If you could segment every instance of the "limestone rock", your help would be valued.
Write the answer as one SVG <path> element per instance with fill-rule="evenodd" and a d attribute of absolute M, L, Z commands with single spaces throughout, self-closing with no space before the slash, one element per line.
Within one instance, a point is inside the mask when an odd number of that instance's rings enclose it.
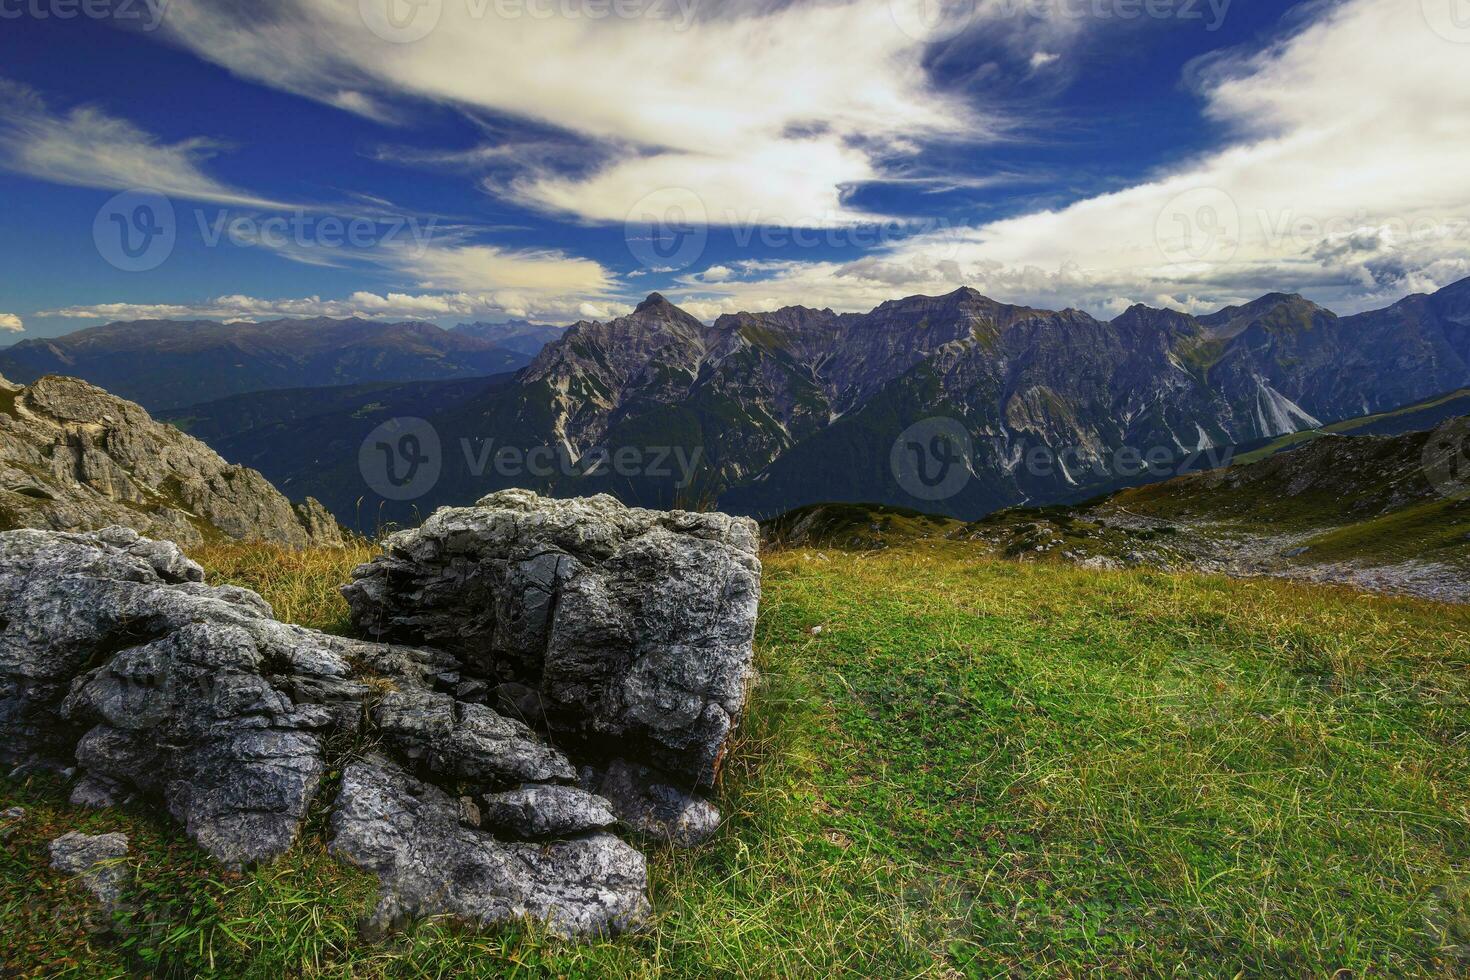
<path fill-rule="evenodd" d="M 357 628 L 373 638 L 433 646 L 458 656 L 467 677 L 489 682 L 506 701 L 522 706 L 558 740 L 600 757 L 622 756 L 648 762 L 696 785 L 712 785 L 731 731 L 743 711 L 760 589 L 757 529 L 754 521 L 717 514 L 649 511 L 624 507 L 610 496 L 558 501 L 512 489 L 485 497 L 476 507 L 440 510 L 421 527 L 391 536 L 384 556 L 354 571 L 354 581 L 344 589 Z"/>
<path fill-rule="evenodd" d="M 27 527 L 84 532 L 118 524 L 190 547 L 216 536 L 293 546 L 342 544 L 341 530 L 321 505 L 312 499 L 296 508 L 257 471 L 229 464 L 200 441 L 151 418 L 143 408 L 75 378 L 47 376 L 24 388 L 0 382 L 0 529 Z"/>
<path fill-rule="evenodd" d="M 576 787 L 526 785 L 514 790 L 485 796 L 480 825 L 522 839 L 538 839 L 560 837 L 613 826 L 618 820 L 607 801 Z"/>
<path fill-rule="evenodd" d="M 391 692 L 374 708 L 374 719 L 384 740 L 409 760 L 438 777 L 488 788 L 502 788 L 525 782 L 572 782 L 576 777 L 576 770 L 563 754 L 540 740 L 524 723 L 502 716 L 486 706 L 457 702 L 449 696 L 426 691 Z"/>
<path fill-rule="evenodd" d="M 339 638 L 275 621 L 267 604 L 246 589 L 206 586 L 202 571 L 172 544 L 149 541 L 126 529 L 112 528 L 91 535 L 28 530 L 0 533 L 0 762 L 16 763 L 15 773 L 81 770 L 72 798 L 79 805 L 110 806 L 130 797 L 158 800 L 196 842 L 223 864 L 238 866 L 274 859 L 294 845 L 327 769 L 326 746 L 370 741 L 396 757 L 348 758 L 332 819 L 334 853 L 379 875 L 384 889 L 374 923 L 383 929 L 413 916 L 446 914 L 477 926 L 531 917 L 568 936 L 613 933 L 636 925 L 648 912 L 644 856 L 604 828 L 615 822 L 609 804 L 572 785 L 579 773 L 567 755 L 520 722 L 479 703 L 456 700 L 451 690 L 488 695 L 488 688 L 466 688 L 459 662 L 448 653 Z M 105 845 L 68 837 L 56 843 L 57 866 L 91 868 L 84 858 Z M 109 889 L 122 881 L 101 871 L 87 881 Z M 485 820 L 470 795 L 488 793 Z"/>
<path fill-rule="evenodd" d="M 581 785 L 597 793 L 611 805 L 620 824 L 645 837 L 679 847 L 692 847 L 707 841 L 718 829 L 721 819 L 718 810 L 695 792 L 677 787 L 669 777 L 647 767 L 616 758 L 601 770 L 589 768 L 584 771 Z"/>
<path fill-rule="evenodd" d="M 76 759 L 84 771 L 84 795 L 101 803 L 98 787 L 157 794 L 198 843 L 227 865 L 270 859 L 290 848 L 324 772 L 322 736 L 358 722 L 369 687 L 355 676 L 354 660 L 399 666 L 408 685 L 446 667 L 444 654 L 397 650 L 331 636 L 276 622 L 260 597 L 239 588 L 205 586 L 202 571 L 171 543 L 147 541 L 128 529 L 115 528 L 89 535 L 26 530 L 0 534 L 0 762 L 26 763 L 38 758 Z"/>
<path fill-rule="evenodd" d="M 100 902 L 104 910 L 110 912 L 116 909 L 130 871 L 123 861 L 129 853 L 129 839 L 125 834 L 115 833 L 91 836 L 72 831 L 52 841 L 49 846 L 52 868 L 78 877 Z"/>
<path fill-rule="evenodd" d="M 462 823 L 460 802 L 434 786 L 418 781 L 383 759 L 368 758 L 346 768 L 332 822 L 331 853 L 379 876 L 381 892 L 368 926 L 373 934 L 426 915 L 448 915 L 470 924 L 486 926 L 529 918 L 546 922 L 553 931 L 566 936 L 611 935 L 634 927 L 647 916 L 646 862 L 640 853 L 612 834 L 600 833 L 548 843 L 506 843 Z"/>

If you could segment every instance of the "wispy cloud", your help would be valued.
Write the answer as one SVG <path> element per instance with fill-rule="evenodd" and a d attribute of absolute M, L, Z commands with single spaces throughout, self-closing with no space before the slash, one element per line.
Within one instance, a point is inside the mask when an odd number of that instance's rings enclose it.
<path fill-rule="evenodd" d="M 39 94 L 25 86 L 0 79 L 0 167 L 35 178 L 59 184 L 118 190 L 147 187 L 173 198 L 256 207 L 290 207 L 233 187 L 205 173 L 204 165 L 226 145 L 202 136 L 168 144 L 127 121 L 93 106 L 79 106 L 61 114 L 51 110 Z"/>

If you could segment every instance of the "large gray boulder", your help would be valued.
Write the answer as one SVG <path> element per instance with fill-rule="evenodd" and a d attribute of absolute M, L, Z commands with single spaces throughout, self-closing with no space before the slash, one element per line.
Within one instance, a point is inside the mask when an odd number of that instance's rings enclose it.
<path fill-rule="evenodd" d="M 156 798 L 198 844 L 226 866 L 274 860 L 294 846 L 330 765 L 346 765 L 343 787 L 332 806 L 333 848 L 343 859 L 376 871 L 384 884 L 377 925 L 420 914 L 450 914 L 478 925 L 534 917 L 571 936 L 613 932 L 634 926 L 647 909 L 644 858 L 615 836 L 566 823 L 562 797 L 536 794 L 537 787 L 568 789 L 579 773 L 569 758 L 521 722 L 451 695 L 465 685 L 457 660 L 447 653 L 336 637 L 277 622 L 261 597 L 240 588 L 206 586 L 202 570 L 170 543 L 149 541 L 122 527 L 89 535 L 27 530 L 0 533 L 0 762 L 24 768 L 80 769 L 76 801 L 103 807 L 128 797 Z M 529 807 L 544 803 L 546 814 L 528 814 L 524 834 L 507 822 L 493 834 L 457 824 L 467 811 L 460 798 L 529 788 Z M 395 759 L 355 760 L 347 745 L 376 744 Z"/>
<path fill-rule="evenodd" d="M 46 376 L 23 388 L 0 379 L 0 530 L 24 527 L 86 532 L 118 524 L 192 548 L 210 539 L 232 538 L 292 546 L 343 544 L 342 530 L 321 504 L 311 499 L 295 507 L 258 471 L 230 464 L 203 443 L 166 424 L 156 421 L 141 407 L 76 378 Z"/>
<path fill-rule="evenodd" d="M 357 629 L 373 639 L 430 646 L 455 654 L 467 679 L 503 710 L 518 714 L 589 759 L 628 758 L 651 764 L 688 789 L 713 784 L 732 730 L 741 716 L 751 673 L 753 636 L 760 590 L 757 525 L 751 520 L 714 513 L 659 512 L 625 507 L 609 496 L 567 500 L 548 499 L 522 489 L 488 495 L 474 507 L 440 510 L 421 527 L 391 536 L 383 556 L 357 569 L 344 591 Z"/>

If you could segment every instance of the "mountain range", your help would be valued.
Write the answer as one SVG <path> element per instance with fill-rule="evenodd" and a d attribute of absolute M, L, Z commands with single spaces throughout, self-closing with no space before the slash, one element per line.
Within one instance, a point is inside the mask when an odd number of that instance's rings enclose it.
<path fill-rule="evenodd" d="M 896 299 L 862 315 L 803 307 L 726 315 L 707 325 L 655 292 L 621 319 L 579 322 L 564 330 L 517 373 L 481 385 L 438 381 L 247 395 L 161 412 L 235 460 L 257 467 L 294 496 L 315 495 L 350 526 L 363 511 L 398 521 L 512 485 L 560 495 L 606 492 L 645 507 L 710 507 L 765 517 L 820 500 L 905 506 L 969 520 L 1008 506 L 1070 502 L 1216 464 L 1231 447 L 1247 447 L 1408 404 L 1470 384 L 1470 279 L 1428 295 L 1414 295 L 1384 309 L 1342 317 L 1295 294 L 1277 293 L 1201 316 L 1137 305 L 1106 322 L 1076 309 L 1055 311 L 998 302 L 966 287 L 943 296 Z M 407 500 L 380 500 L 363 472 L 362 439 L 380 423 L 403 416 L 424 420 L 437 438 L 439 476 Z M 944 487 L 931 485 L 940 468 L 951 470 Z"/>
<path fill-rule="evenodd" d="M 367 382 L 469 378 L 513 371 L 525 365 L 535 353 L 524 331 L 511 333 L 510 345 L 466 330 L 447 331 L 431 323 L 319 318 L 248 322 L 142 320 L 97 326 L 56 338 L 27 340 L 0 351 L 0 374 L 24 384 L 49 374 L 79 377 L 155 412 L 236 394 L 276 389 L 346 385 Z"/>
<path fill-rule="evenodd" d="M 481 339 L 500 347 L 520 353 L 531 359 L 547 345 L 558 338 L 564 333 L 564 327 L 538 324 L 523 320 L 511 320 L 498 323 L 476 322 L 459 324 L 452 329 L 454 333 Z"/>
<path fill-rule="evenodd" d="M 798 307 L 722 316 L 708 326 L 654 293 L 630 315 L 610 322 L 580 322 L 547 348 L 503 390 L 450 408 L 432 419 L 446 449 L 444 474 L 424 504 L 461 500 L 516 482 L 564 494 L 603 490 L 651 507 L 717 502 L 722 509 L 767 516 L 817 500 L 863 501 L 915 507 L 970 518 L 1010 505 L 1077 500 L 1173 472 L 1199 455 L 1393 408 L 1470 383 L 1470 279 L 1428 295 L 1413 295 L 1385 309 L 1341 317 L 1297 295 L 1278 293 L 1201 317 L 1137 305 L 1106 323 L 1078 310 L 1051 311 L 1000 303 L 971 290 L 891 301 L 864 315 Z M 963 473 L 953 491 L 938 497 L 910 477 L 905 438 L 916 427 L 920 452 L 932 450 L 931 435 L 963 432 Z M 509 475 L 492 466 L 477 475 L 472 452 L 456 455 L 459 449 L 552 447 L 580 464 L 573 475 Z M 645 458 L 665 447 L 700 460 L 691 480 L 681 487 L 682 473 L 616 472 L 603 449 Z M 1150 473 L 1128 463 L 1139 456 L 1160 461 Z"/>

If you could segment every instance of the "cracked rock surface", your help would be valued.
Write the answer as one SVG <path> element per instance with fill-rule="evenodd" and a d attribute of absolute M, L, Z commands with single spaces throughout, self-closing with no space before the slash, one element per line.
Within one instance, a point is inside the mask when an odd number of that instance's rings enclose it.
<path fill-rule="evenodd" d="M 52 868 L 77 877 L 99 901 L 105 911 L 110 913 L 117 908 L 122 890 L 131 872 L 123 862 L 129 852 L 129 839 L 125 834 L 113 833 L 91 836 L 72 831 L 52 841 L 49 846 Z"/>
<path fill-rule="evenodd" d="M 712 781 L 727 737 L 743 708 L 759 582 L 753 523 L 724 517 L 630 511 L 603 498 L 577 502 L 502 493 L 499 504 L 434 518 L 434 534 L 400 543 L 450 563 L 413 565 L 401 550 L 362 571 L 348 591 L 361 624 L 371 593 L 397 612 L 369 631 L 382 638 L 413 637 L 415 646 L 342 638 L 278 622 L 262 598 L 243 588 L 205 585 L 203 571 L 175 546 L 118 526 L 87 534 L 34 530 L 0 532 L 0 763 L 18 772 L 49 771 L 76 778 L 71 800 L 90 808 L 157 801 L 215 860 L 233 867 L 277 859 L 295 845 L 313 805 L 329 809 L 332 853 L 379 876 L 380 898 L 369 925 L 377 932 L 423 915 L 447 915 L 477 926 L 535 918 L 567 937 L 609 934 L 636 927 L 648 913 L 646 861 L 616 830 L 687 846 L 716 829 L 720 815 L 693 790 Z M 88 841 L 68 834 L 55 860 L 77 863 Z M 327 771 L 344 773 L 335 800 L 323 797 Z"/>
<path fill-rule="evenodd" d="M 570 821 L 549 795 L 546 815 L 528 814 L 525 834 L 506 822 L 494 833 L 463 824 L 460 793 L 571 790 L 578 771 L 569 758 L 522 723 L 483 705 L 457 701 L 449 692 L 463 686 L 455 660 L 446 653 L 339 638 L 275 621 L 266 602 L 245 589 L 205 586 L 202 571 L 173 545 L 150 541 L 114 527 L 92 535 L 25 530 L 0 534 L 0 759 L 21 771 L 78 769 L 72 798 L 80 805 L 106 807 L 134 797 L 159 800 L 193 840 L 224 865 L 239 866 L 278 858 L 294 845 L 331 761 L 330 745 L 376 740 L 402 761 L 376 756 L 371 763 L 345 758 L 347 777 L 333 807 L 334 849 L 343 859 L 378 872 L 383 890 L 374 924 L 388 926 L 422 914 L 449 914 L 479 925 L 533 917 L 570 936 L 609 933 L 636 926 L 648 909 L 643 855 L 613 835 Z M 56 844 L 57 866 L 76 867 L 95 845 L 73 835 Z"/>
<path fill-rule="evenodd" d="M 487 924 L 527 918 L 542 921 L 562 936 L 582 936 L 617 933 L 637 925 L 648 913 L 646 862 L 643 855 L 613 834 L 595 832 L 546 843 L 504 842 L 463 822 L 461 803 L 435 786 L 417 780 L 387 760 L 371 756 L 347 767 L 332 820 L 331 853 L 377 875 L 385 885 L 368 927 L 377 933 L 428 915 L 447 915 L 472 924 Z"/>
<path fill-rule="evenodd" d="M 354 571 L 354 581 L 344 589 L 357 630 L 375 639 L 434 647 L 454 654 L 466 679 L 465 691 L 544 730 L 583 760 L 626 758 L 664 773 L 663 782 L 692 789 L 713 785 L 726 744 L 744 709 L 760 590 L 757 526 L 751 520 L 710 513 L 659 512 L 625 507 L 609 496 L 556 501 L 519 489 L 488 495 L 474 507 L 440 510 L 420 528 L 395 534 L 386 543 L 386 554 Z"/>

